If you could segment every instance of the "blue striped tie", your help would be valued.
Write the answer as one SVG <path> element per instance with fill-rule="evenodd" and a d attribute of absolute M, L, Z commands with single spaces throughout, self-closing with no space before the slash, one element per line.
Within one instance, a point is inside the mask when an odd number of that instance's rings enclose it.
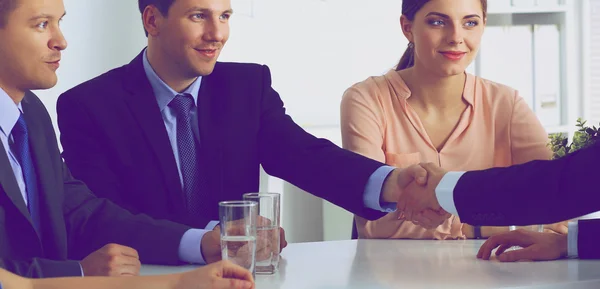
<path fill-rule="evenodd" d="M 32 158 L 31 149 L 29 142 L 28 129 L 23 115 L 21 112 L 20 116 L 11 133 L 14 141 L 14 149 L 18 160 L 21 167 L 26 187 L 28 207 L 34 228 L 41 237 L 41 220 L 39 214 L 39 198 L 37 182 L 35 169 Z"/>
<path fill-rule="evenodd" d="M 191 111 L 195 104 L 193 97 L 189 94 L 179 94 L 168 104 L 175 112 L 177 120 L 176 123 L 176 132 L 178 151 L 179 163 L 183 180 L 183 190 L 186 197 L 187 211 L 188 217 L 195 217 L 200 215 L 200 184 L 197 147 L 192 128 Z"/>

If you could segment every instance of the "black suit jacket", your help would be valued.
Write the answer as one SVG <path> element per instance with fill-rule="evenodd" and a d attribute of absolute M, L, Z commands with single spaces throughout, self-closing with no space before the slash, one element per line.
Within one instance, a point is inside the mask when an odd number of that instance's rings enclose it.
<path fill-rule="evenodd" d="M 96 194 L 110 199 L 133 212 L 142 212 L 158 218 L 166 218 L 201 228 L 211 220 L 218 220 L 218 201 L 241 199 L 243 193 L 258 191 L 260 164 L 271 175 L 281 178 L 313 194 L 369 219 L 381 217 L 382 213 L 364 207 L 363 194 L 368 178 L 382 164 L 339 148 L 327 140 L 318 139 L 301 129 L 285 112 L 283 102 L 271 86 L 271 77 L 268 67 L 254 64 L 217 63 L 212 74 L 202 77 L 198 100 L 200 143 L 199 161 L 202 175 L 202 197 L 208 208 L 202 215 L 190 220 L 184 217 L 184 198 L 173 153 L 157 102 L 143 68 L 142 53 L 130 63 L 77 86 L 60 96 L 57 109 L 64 158 L 75 176 L 85 181 Z"/>
<path fill-rule="evenodd" d="M 504 226 L 515 225 L 548 224 L 574 218 L 600 210 L 600 189 L 596 182 L 600 174 L 600 143 L 553 161 L 535 161 L 520 165 L 465 173 L 458 182 L 454 191 L 454 201 L 460 217 L 462 221 L 474 225 Z M 579 221 L 579 255 L 583 258 L 600 258 L 595 236 L 600 235 L 600 221 Z"/>
<path fill-rule="evenodd" d="M 65 260 L 79 260 L 110 242 L 129 246 L 137 249 L 143 262 L 169 264 L 178 264 L 178 249 L 181 237 L 188 227 L 165 221 L 155 221 L 144 215 L 135 216 L 107 200 L 96 198 L 83 183 L 73 178 L 61 159 L 51 120 L 41 101 L 33 93 L 28 93 L 22 102 L 23 109 L 28 128 L 40 194 L 41 236 L 36 235 L 29 213 L 20 191 L 7 156 L 0 142 L 0 266 L 19 275 L 33 277 L 81 276 L 79 263 Z"/>

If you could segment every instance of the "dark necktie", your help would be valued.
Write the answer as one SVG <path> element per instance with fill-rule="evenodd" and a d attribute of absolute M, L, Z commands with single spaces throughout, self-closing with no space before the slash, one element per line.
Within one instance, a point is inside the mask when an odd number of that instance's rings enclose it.
<path fill-rule="evenodd" d="M 189 217 L 195 217 L 201 215 L 200 208 L 201 204 L 200 197 L 200 182 L 198 160 L 198 151 L 192 128 L 191 112 L 194 105 L 194 98 L 189 94 L 179 94 L 168 104 L 175 112 L 177 120 L 176 123 L 176 132 L 179 162 L 180 168 L 183 180 L 183 190 L 186 197 L 187 213 Z"/>
<path fill-rule="evenodd" d="M 39 214 L 39 197 L 36 174 L 35 168 L 33 162 L 29 141 L 28 130 L 23 114 L 21 112 L 20 116 L 11 133 L 14 141 L 14 149 L 18 160 L 21 167 L 26 188 L 27 203 L 34 228 L 41 237 L 41 222 Z"/>

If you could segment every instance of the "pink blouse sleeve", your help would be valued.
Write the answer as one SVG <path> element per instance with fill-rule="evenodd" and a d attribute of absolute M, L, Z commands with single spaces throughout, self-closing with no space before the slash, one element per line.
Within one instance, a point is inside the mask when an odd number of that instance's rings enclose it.
<path fill-rule="evenodd" d="M 374 96 L 366 95 L 361 91 L 355 87 L 351 87 L 344 94 L 341 104 L 341 123 L 342 145 L 344 148 L 370 158 L 381 162 L 385 162 L 385 155 L 382 148 L 383 144 L 383 125 L 384 120 L 378 107 Z"/>

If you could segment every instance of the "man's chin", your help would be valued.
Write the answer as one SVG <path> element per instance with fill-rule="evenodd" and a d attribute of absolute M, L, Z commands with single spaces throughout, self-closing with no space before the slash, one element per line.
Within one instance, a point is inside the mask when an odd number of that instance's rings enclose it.
<path fill-rule="evenodd" d="M 36 81 L 32 83 L 31 87 L 28 89 L 33 90 L 45 90 L 50 89 L 56 86 L 58 80 L 55 76 L 54 78 L 42 79 Z"/>
<path fill-rule="evenodd" d="M 211 64 L 213 65 L 201 67 L 197 69 L 196 68 L 196 73 L 200 76 L 207 76 L 211 74 L 214 70 L 215 64 Z"/>

